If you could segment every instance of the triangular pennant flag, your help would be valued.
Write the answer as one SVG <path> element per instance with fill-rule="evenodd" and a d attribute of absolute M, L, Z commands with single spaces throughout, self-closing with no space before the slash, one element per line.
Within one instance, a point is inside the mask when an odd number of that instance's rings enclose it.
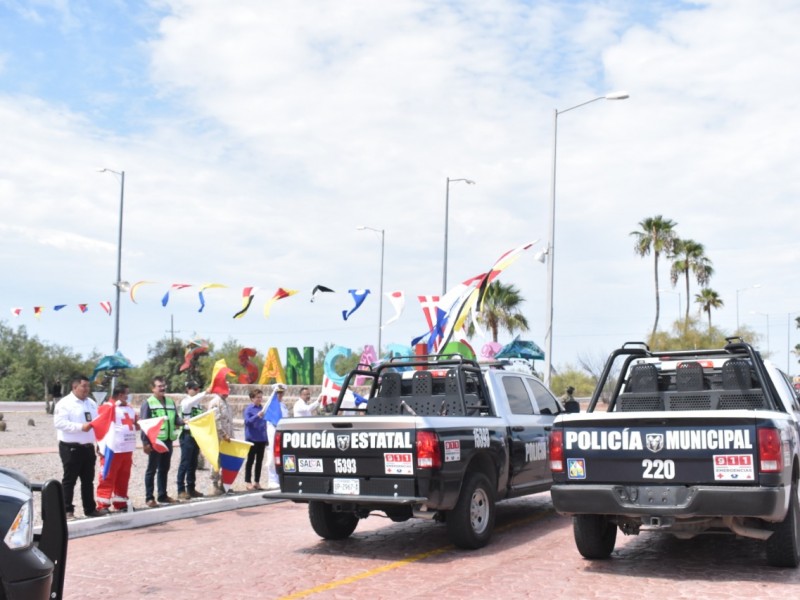
<path fill-rule="evenodd" d="M 255 288 L 251 287 L 244 287 L 242 293 L 242 309 L 236 313 L 233 317 L 235 319 L 241 318 L 249 309 L 251 305 L 254 298 L 254 294 Z"/>
<path fill-rule="evenodd" d="M 346 321 L 363 303 L 370 291 L 369 289 L 351 289 L 347 291 L 351 294 L 356 305 L 351 309 L 349 311 L 345 310 L 342 311 L 343 319 Z"/>
<path fill-rule="evenodd" d="M 11 308 L 11 312 L 13 316 L 18 317 L 19 317 L 22 311 L 22 308 L 18 307 L 13 307 L 15 308 Z"/>
<path fill-rule="evenodd" d="M 226 288 L 227 286 L 223 284 L 215 283 L 208 283 L 201 285 L 198 293 L 199 297 L 200 305 L 198 312 L 203 312 L 205 305 L 204 291 L 207 289 Z"/>
<path fill-rule="evenodd" d="M 129 294 L 132 302 L 137 304 L 135 295 L 138 289 L 141 285 L 150 284 L 156 283 L 157 282 L 144 280 L 135 283 L 131 286 Z"/>
<path fill-rule="evenodd" d="M 34 315 L 39 320 L 44 309 L 44 307 L 40 306 L 35 306 L 33 307 Z"/>
<path fill-rule="evenodd" d="M 334 293 L 334 290 L 325 286 L 320 285 L 316 285 L 312 290 L 310 302 L 314 302 L 317 293 Z"/>
<path fill-rule="evenodd" d="M 405 304 L 405 296 L 403 291 L 399 291 L 385 293 L 385 295 L 389 300 L 395 310 L 396 314 L 382 325 L 382 328 L 398 320 L 404 310 Z"/>
<path fill-rule="evenodd" d="M 162 306 L 166 307 L 169 301 L 170 293 L 171 290 L 178 290 L 187 288 L 192 286 L 191 284 L 187 284 L 173 283 L 162 298 L 161 302 Z"/>
<path fill-rule="evenodd" d="M 277 301 L 284 298 L 297 294 L 299 290 L 289 290 L 282 288 L 278 288 L 278 289 L 273 296 L 264 306 L 264 316 L 265 318 L 269 317 L 269 312 L 272 305 Z"/>
<path fill-rule="evenodd" d="M 53 308 L 54 311 L 59 311 L 66 307 L 68 305 L 64 304 L 59 304 L 61 305 L 55 305 Z"/>
<path fill-rule="evenodd" d="M 86 313 L 89 309 L 89 308 L 88 304 L 78 304 L 77 306 L 82 313 Z"/>
<path fill-rule="evenodd" d="M 112 312 L 112 306 L 110 301 L 102 301 L 104 302 L 100 302 L 100 305 L 106 313 L 110 316 Z"/>

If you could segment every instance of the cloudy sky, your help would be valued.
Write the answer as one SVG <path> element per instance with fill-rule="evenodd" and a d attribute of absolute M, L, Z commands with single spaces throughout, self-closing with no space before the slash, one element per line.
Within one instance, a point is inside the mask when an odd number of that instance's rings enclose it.
<path fill-rule="evenodd" d="M 500 278 L 521 288 L 533 341 L 544 344 L 546 267 L 533 258 L 547 243 L 554 113 L 621 89 L 630 93 L 628 101 L 596 101 L 559 116 L 553 364 L 576 364 L 579 356 L 601 356 L 625 341 L 644 339 L 652 327 L 655 309 L 652 259 L 635 256 L 631 233 L 643 219 L 660 214 L 677 222 L 678 235 L 703 243 L 716 271 L 710 285 L 726 302 L 712 322 L 732 332 L 738 320 L 761 334 L 761 345 L 783 369 L 800 334 L 788 325 L 800 311 L 798 261 L 800 113 L 797 109 L 800 6 L 798 0 L 626 1 L 375 1 L 169 0 L 141 1 L 0 0 L 0 269 L 0 320 L 82 353 L 112 351 L 114 321 L 98 305 L 114 297 L 120 179 L 102 168 L 126 172 L 121 279 L 158 282 L 140 287 L 135 302 L 123 295 L 119 348 L 136 362 L 146 358 L 148 345 L 168 334 L 267 348 L 335 343 L 354 348 L 377 341 L 381 237 L 359 225 L 385 230 L 384 291 L 404 290 L 409 299 L 403 317 L 383 330 L 383 343 L 407 343 L 427 328 L 415 296 L 441 293 L 446 179 L 471 178 L 450 185 L 448 284 L 486 270 L 502 252 L 528 241 L 541 240 Z M 670 287 L 667 263 L 661 263 L 662 327 L 673 322 L 687 303 L 683 286 Z M 340 312 L 351 307 L 349 288 L 371 288 L 367 303 L 345 323 Z M 251 312 L 234 321 L 244 285 L 259 287 Z M 261 308 L 279 286 L 301 292 L 274 305 L 266 320 Z M 206 309 L 198 313 L 197 286 L 214 281 L 229 287 L 206 291 Z M 310 304 L 310 290 L 318 283 L 338 291 Z M 174 292 L 165 308 L 159 300 L 172 282 L 196 286 Z M 40 319 L 33 318 L 33 306 L 47 307 Z M 386 301 L 384 321 L 394 313 Z"/>

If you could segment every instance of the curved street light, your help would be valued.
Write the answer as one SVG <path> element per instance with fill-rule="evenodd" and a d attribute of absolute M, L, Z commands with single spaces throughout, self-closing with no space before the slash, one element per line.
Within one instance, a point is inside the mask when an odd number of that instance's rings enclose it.
<path fill-rule="evenodd" d="M 545 338 L 545 352 L 544 383 L 549 388 L 551 379 L 552 363 L 553 307 L 554 283 L 554 247 L 555 225 L 556 195 L 557 136 L 559 115 L 600 100 L 623 100 L 629 98 L 629 94 L 624 91 L 618 91 L 591 99 L 563 110 L 553 109 L 553 144 L 551 186 L 551 194 L 548 245 L 543 255 L 547 257 L 546 327 Z"/>

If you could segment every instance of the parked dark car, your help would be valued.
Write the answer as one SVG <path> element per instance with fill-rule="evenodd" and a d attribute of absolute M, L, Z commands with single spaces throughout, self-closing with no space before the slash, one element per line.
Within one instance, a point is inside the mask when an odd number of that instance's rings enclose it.
<path fill-rule="evenodd" d="M 50 480 L 42 484 L 31 483 L 25 476 L 17 471 L 0 467 L 0 553 L 0 600 L 40 600 L 62 598 L 68 538 L 68 533 L 62 485 L 58 480 Z M 41 493 L 42 528 L 40 533 L 34 534 L 34 492 Z"/>

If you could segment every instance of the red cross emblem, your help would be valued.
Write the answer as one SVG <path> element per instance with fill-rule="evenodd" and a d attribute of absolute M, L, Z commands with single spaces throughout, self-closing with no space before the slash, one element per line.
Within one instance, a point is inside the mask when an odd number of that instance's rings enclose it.
<path fill-rule="evenodd" d="M 133 419 L 131 419 L 130 415 L 126 412 L 123 416 L 121 420 L 121 424 L 123 425 L 127 425 L 129 429 L 129 430 L 133 430 L 134 428 L 135 423 Z"/>

